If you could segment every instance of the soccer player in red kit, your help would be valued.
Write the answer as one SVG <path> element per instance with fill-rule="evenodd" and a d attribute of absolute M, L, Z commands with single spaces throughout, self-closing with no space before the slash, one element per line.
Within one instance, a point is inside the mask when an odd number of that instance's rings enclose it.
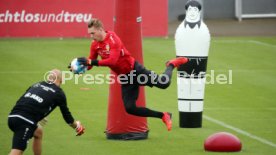
<path fill-rule="evenodd" d="M 97 19 L 91 19 L 88 23 L 88 32 L 93 40 L 91 44 L 89 59 L 82 57 L 77 60 L 87 67 L 89 71 L 93 66 L 104 66 L 108 67 L 118 75 L 124 74 L 127 75 L 127 79 L 121 79 L 122 97 L 124 104 L 125 109 L 128 114 L 134 115 L 142 117 L 154 117 L 162 119 L 166 125 L 169 132 L 172 126 L 172 122 L 171 120 L 172 114 L 168 112 L 161 112 L 152 110 L 145 107 L 136 107 L 136 100 L 138 99 L 139 91 L 139 86 L 148 86 L 152 87 L 154 86 L 162 89 L 166 89 L 170 85 L 170 81 L 172 74 L 173 69 L 179 66 L 188 62 L 188 59 L 184 57 L 179 57 L 171 60 L 166 63 L 166 70 L 162 75 L 158 75 L 151 71 L 147 69 L 133 58 L 120 39 L 114 32 L 110 31 L 105 31 L 103 25 L 101 21 Z M 143 73 L 142 78 L 136 78 Z M 101 60 L 96 59 L 100 55 Z"/>

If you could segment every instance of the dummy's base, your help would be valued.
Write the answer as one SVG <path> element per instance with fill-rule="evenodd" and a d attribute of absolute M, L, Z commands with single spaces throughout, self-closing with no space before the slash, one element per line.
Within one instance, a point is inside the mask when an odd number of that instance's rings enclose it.
<path fill-rule="evenodd" d="M 180 128 L 201 128 L 202 126 L 202 112 L 179 112 L 179 124 Z"/>

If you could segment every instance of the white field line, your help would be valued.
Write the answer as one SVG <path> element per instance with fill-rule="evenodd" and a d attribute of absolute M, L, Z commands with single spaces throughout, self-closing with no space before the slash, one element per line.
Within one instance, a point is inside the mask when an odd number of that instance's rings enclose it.
<path fill-rule="evenodd" d="M 264 42 L 253 40 L 215 40 L 212 42 L 219 43 L 250 43 L 263 46 L 276 48 L 276 45 L 270 44 Z"/>
<path fill-rule="evenodd" d="M 249 40 L 248 42 L 260 45 L 270 47 L 274 47 L 275 49 L 276 45 L 269 44 L 264 42 L 252 40 Z"/>
<path fill-rule="evenodd" d="M 232 130 L 243 135 L 247 136 L 252 139 L 254 139 L 262 143 L 273 147 L 276 148 L 276 144 L 265 139 L 254 135 L 238 128 L 234 127 L 223 122 L 212 118 L 208 116 L 204 115 L 203 114 L 203 118 L 209 121 L 224 127 Z"/>
<path fill-rule="evenodd" d="M 237 108 L 227 107 L 225 108 L 204 108 L 204 110 L 226 110 L 224 111 L 231 110 L 246 111 L 251 111 L 255 109 L 253 108 L 239 108 L 241 107 Z M 267 108 L 262 108 L 262 110 L 272 111 L 276 110 L 276 107 L 271 107 Z"/>

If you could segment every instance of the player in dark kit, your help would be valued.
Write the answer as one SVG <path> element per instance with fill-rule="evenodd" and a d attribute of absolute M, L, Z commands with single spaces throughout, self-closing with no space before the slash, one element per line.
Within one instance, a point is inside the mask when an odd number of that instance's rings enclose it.
<path fill-rule="evenodd" d="M 84 57 L 77 58 L 79 62 L 86 66 L 88 66 L 88 70 L 95 66 L 107 66 L 118 75 L 127 75 L 127 79 L 121 80 L 122 94 L 125 109 L 127 113 L 138 116 L 143 117 L 154 117 L 162 119 L 166 125 L 169 132 L 172 126 L 171 113 L 165 112 L 160 112 L 156 111 L 143 107 L 136 107 L 136 100 L 138 99 L 139 91 L 139 86 L 144 85 L 152 87 L 154 86 L 162 89 L 166 89 L 170 85 L 170 81 L 172 74 L 173 69 L 179 66 L 188 62 L 188 59 L 184 57 L 180 57 L 169 61 L 166 64 L 166 70 L 162 75 L 158 75 L 153 72 L 148 70 L 133 58 L 130 53 L 125 47 L 118 36 L 114 32 L 110 31 L 105 31 L 103 25 L 101 21 L 97 19 L 91 19 L 88 24 L 88 32 L 93 40 L 91 44 L 90 53 L 88 59 Z M 103 59 L 97 60 L 98 55 Z M 144 78 L 137 78 L 142 77 Z"/>
<path fill-rule="evenodd" d="M 75 121 L 70 112 L 67 106 L 66 97 L 63 91 L 60 87 L 62 80 L 61 71 L 55 69 L 51 71 L 47 81 L 39 82 L 29 87 L 23 95 L 19 99 L 14 107 L 11 111 L 8 117 L 8 125 L 10 129 L 14 132 L 12 144 L 12 149 L 9 155 L 18 155 L 23 154 L 24 150 L 26 149 L 28 140 L 34 137 L 33 146 L 33 152 L 37 155 L 41 154 L 42 150 L 42 128 L 36 124 L 48 115 L 58 106 L 60 107 L 60 110 L 66 123 L 70 125 L 77 132 L 77 136 L 81 136 L 84 132 L 84 128 L 79 121 Z"/>

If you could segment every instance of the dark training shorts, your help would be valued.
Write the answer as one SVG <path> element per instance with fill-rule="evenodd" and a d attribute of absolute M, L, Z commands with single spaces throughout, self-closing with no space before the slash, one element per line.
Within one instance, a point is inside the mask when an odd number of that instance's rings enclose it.
<path fill-rule="evenodd" d="M 12 149 L 16 149 L 24 151 L 27 147 L 28 140 L 32 138 L 37 127 L 36 125 L 31 124 L 20 118 L 14 117 L 9 117 L 8 120 L 8 125 L 10 129 L 14 132 L 12 143 Z"/>
<path fill-rule="evenodd" d="M 126 78 L 122 78 L 120 79 L 122 91 L 122 96 L 125 103 L 128 100 L 137 100 L 139 93 L 139 86 L 146 86 L 153 87 L 153 84 L 151 83 L 154 77 L 157 76 L 155 73 L 147 69 L 139 63 L 137 62 L 136 61 L 134 67 L 133 71 L 134 71 L 132 76 L 131 76 L 128 74 Z"/>

